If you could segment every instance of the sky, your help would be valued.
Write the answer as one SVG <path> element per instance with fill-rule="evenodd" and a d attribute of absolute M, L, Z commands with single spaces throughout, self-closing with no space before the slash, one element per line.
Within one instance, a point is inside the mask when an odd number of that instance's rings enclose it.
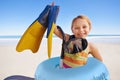
<path fill-rule="evenodd" d="M 89 17 L 92 23 L 92 29 L 90 33 L 92 36 L 92 34 L 97 35 L 120 35 L 120 0 L 0 0 L 0 35 L 22 35 L 26 30 L 32 23 L 40 14 L 44 9 L 46 5 L 51 4 L 53 1 L 56 5 L 60 6 L 60 10 L 57 19 L 56 24 L 61 26 L 64 31 L 65 32 L 71 34 L 71 23 L 74 17 L 83 14 Z"/>

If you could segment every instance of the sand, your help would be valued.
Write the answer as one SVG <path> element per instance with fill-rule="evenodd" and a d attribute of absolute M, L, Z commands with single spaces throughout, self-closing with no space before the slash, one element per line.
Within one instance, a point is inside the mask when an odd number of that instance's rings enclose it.
<path fill-rule="evenodd" d="M 38 52 L 33 54 L 32 52 L 28 50 L 21 52 L 17 52 L 15 48 L 16 48 L 16 43 L 17 45 L 18 40 L 1 40 L 4 41 L 0 43 L 0 80 L 2 80 L 7 77 L 13 75 L 22 75 L 32 77 L 34 77 L 35 71 L 38 65 L 43 61 L 47 59 L 48 59 L 47 54 L 47 44 L 46 44 L 47 42 L 45 38 L 44 41 L 42 41 L 41 45 Z M 108 72 L 109 70 L 111 80 L 120 80 L 120 75 L 119 77 L 120 73 L 120 62 L 119 64 L 120 58 L 119 59 L 120 55 L 120 42 L 114 43 L 115 42 L 111 42 L 97 41 L 99 42 L 94 42 L 97 46 L 104 60 L 104 63 L 108 69 Z M 61 42 L 63 42 L 59 39 L 54 39 L 53 42 L 52 56 L 50 57 L 56 57 L 60 55 L 61 49 Z"/>

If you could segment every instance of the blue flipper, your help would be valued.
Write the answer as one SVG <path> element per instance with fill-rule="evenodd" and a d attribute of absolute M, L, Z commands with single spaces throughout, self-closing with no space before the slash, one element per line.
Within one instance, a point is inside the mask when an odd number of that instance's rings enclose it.
<path fill-rule="evenodd" d="M 56 25 L 55 26 L 57 16 L 59 11 L 59 6 L 52 6 L 49 14 L 48 21 L 48 26 L 47 30 L 48 28 L 47 32 L 47 36 L 48 40 L 47 39 L 48 43 L 48 57 L 50 58 L 51 57 L 52 43 L 52 34 L 53 36 L 54 29 Z"/>
<path fill-rule="evenodd" d="M 47 39 L 49 35 L 52 28 L 53 22 L 55 25 L 58 14 L 59 10 L 59 6 L 52 6 L 49 14 L 48 21 L 47 36 Z"/>
<path fill-rule="evenodd" d="M 30 77 L 19 75 L 12 75 L 14 76 L 10 76 L 4 79 L 5 80 L 35 80 L 35 79 Z"/>

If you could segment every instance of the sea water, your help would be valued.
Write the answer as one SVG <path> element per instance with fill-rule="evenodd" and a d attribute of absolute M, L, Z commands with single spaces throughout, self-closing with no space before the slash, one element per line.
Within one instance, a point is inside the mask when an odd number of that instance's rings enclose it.
<path fill-rule="evenodd" d="M 87 37 L 87 40 L 91 42 L 96 42 L 94 43 L 98 42 L 102 42 L 103 44 L 103 42 L 108 43 L 120 43 L 120 35 L 91 35 Z M 22 36 L 0 36 L 0 45 L 4 45 L 7 44 L 7 45 L 12 44 L 17 44 L 21 37 Z M 55 36 L 53 36 L 53 41 L 59 40 L 62 41 L 62 40 Z M 45 36 L 43 39 L 43 41 L 47 39 Z"/>

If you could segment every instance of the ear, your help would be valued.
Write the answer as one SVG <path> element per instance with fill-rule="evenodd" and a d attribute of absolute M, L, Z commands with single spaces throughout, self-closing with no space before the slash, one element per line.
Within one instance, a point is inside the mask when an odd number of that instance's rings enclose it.
<path fill-rule="evenodd" d="M 74 34 L 73 30 L 73 27 L 71 27 L 72 34 L 73 32 Z"/>

